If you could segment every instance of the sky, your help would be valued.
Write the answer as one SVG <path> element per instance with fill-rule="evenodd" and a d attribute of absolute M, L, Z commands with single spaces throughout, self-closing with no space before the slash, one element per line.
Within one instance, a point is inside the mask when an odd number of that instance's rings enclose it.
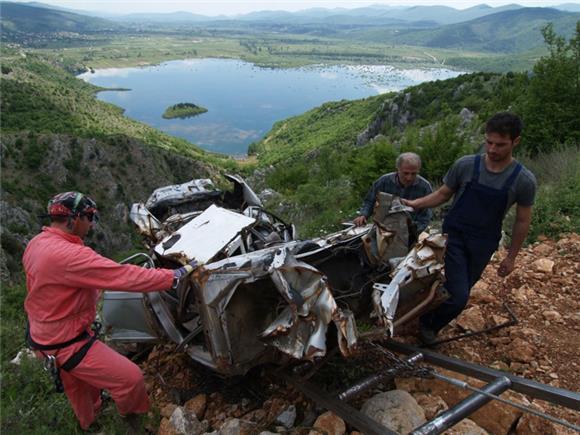
<path fill-rule="evenodd" d="M 304 0 L 284 1 L 272 0 L 268 1 L 226 0 L 204 1 L 180 0 L 167 1 L 159 0 L 70 0 L 35 0 L 42 3 L 81 10 L 117 13 L 150 12 L 165 12 L 186 11 L 206 15 L 233 15 L 262 10 L 280 10 L 295 11 L 315 7 L 334 8 L 338 7 L 353 8 L 377 4 L 394 6 L 431 5 L 443 5 L 461 9 L 484 3 L 494 7 L 515 3 L 523 6 L 538 7 L 544 7 L 567 3 L 580 4 L 580 0 L 436 0 L 377 0 L 373 1 L 359 0 L 344 1 L 338 0 Z M 11 0 L 24 4 L 30 0 Z"/>

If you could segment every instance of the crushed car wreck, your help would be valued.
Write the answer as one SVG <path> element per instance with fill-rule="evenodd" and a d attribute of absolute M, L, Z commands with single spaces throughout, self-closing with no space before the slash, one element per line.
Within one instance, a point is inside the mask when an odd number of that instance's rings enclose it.
<path fill-rule="evenodd" d="M 234 186 L 233 192 L 223 192 L 216 189 L 210 180 L 193 180 L 184 184 L 157 189 L 145 204 L 133 204 L 130 216 L 144 238 L 149 253 L 138 254 L 127 260 L 149 267 L 178 267 L 195 258 L 200 265 L 186 281 L 173 291 L 157 293 L 131 293 L 105 292 L 102 317 L 113 342 L 173 342 L 193 359 L 224 375 L 242 374 L 260 363 L 296 360 L 311 360 L 325 355 L 329 346 L 337 346 L 345 357 L 355 350 L 358 338 L 357 323 L 377 323 L 386 334 L 394 334 L 396 328 L 417 316 L 442 299 L 441 289 L 445 237 L 439 234 L 425 236 L 408 252 L 409 210 L 395 197 L 384 193 L 378 197 L 373 223 L 363 227 L 349 226 L 342 230 L 319 238 L 298 241 L 295 228 L 264 209 L 260 199 L 239 176 L 227 176 Z"/>

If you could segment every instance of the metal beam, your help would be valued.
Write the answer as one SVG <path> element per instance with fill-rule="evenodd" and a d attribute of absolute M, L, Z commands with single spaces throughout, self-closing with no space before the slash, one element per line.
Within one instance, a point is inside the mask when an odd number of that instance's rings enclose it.
<path fill-rule="evenodd" d="M 366 435 L 397 435 L 397 432 L 394 432 L 358 410 L 335 397 L 333 397 L 312 385 L 311 383 L 293 379 L 293 378 L 281 372 L 281 376 L 289 383 L 320 406 L 333 412 L 355 428 Z"/>
<path fill-rule="evenodd" d="M 424 361 L 465 375 L 489 382 L 497 378 L 505 376 L 511 381 L 512 385 L 510 389 L 537 399 L 543 400 L 578 411 L 580 410 L 580 394 L 570 391 L 544 384 L 508 373 L 481 366 L 454 358 L 425 349 L 392 341 L 386 341 L 385 346 L 393 351 L 405 354 L 422 353 L 424 357 Z"/>
<path fill-rule="evenodd" d="M 397 376 L 401 372 L 400 368 L 394 368 L 373 374 L 346 389 L 342 392 L 338 394 L 338 398 L 344 401 L 348 401 L 361 394 L 378 384 L 384 382 Z M 420 353 L 409 356 L 405 361 L 410 364 L 415 364 L 419 362 L 423 359 L 423 355 Z"/>
<path fill-rule="evenodd" d="M 490 397 L 480 393 L 474 393 L 443 413 L 439 415 L 432 420 L 417 428 L 410 433 L 413 435 L 435 435 L 441 433 L 468 417 L 493 399 Z M 503 376 L 485 386 L 482 391 L 493 394 L 500 394 L 510 388 L 511 382 L 507 377 Z"/>

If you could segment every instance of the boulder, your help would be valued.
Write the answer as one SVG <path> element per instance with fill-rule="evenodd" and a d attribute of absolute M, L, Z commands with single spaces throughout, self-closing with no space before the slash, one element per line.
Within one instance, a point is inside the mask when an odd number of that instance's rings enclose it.
<path fill-rule="evenodd" d="M 386 427 L 401 434 L 406 434 L 426 422 L 425 413 L 414 398 L 408 392 L 401 390 L 392 390 L 374 396 L 365 402 L 361 410 L 365 414 L 374 419 Z"/>
<path fill-rule="evenodd" d="M 310 431 L 308 435 L 320 435 L 320 432 L 324 433 L 327 435 L 344 435 L 346 432 L 346 426 L 343 420 L 339 417 L 330 411 L 328 411 L 320 415 L 316 420 L 313 427 L 319 430 L 317 431 Z"/>
<path fill-rule="evenodd" d="M 457 320 L 456 324 L 460 327 L 465 330 L 476 331 L 481 330 L 485 328 L 485 320 L 482 313 L 480 308 L 477 306 L 468 309 L 461 313 L 461 314 Z"/>
<path fill-rule="evenodd" d="M 532 265 L 535 271 L 543 273 L 552 273 L 555 263 L 551 260 L 547 258 L 542 258 L 533 262 Z"/>
<path fill-rule="evenodd" d="M 189 400 L 184 404 L 184 408 L 188 411 L 193 412 L 200 421 L 203 417 L 206 409 L 207 403 L 207 396 L 204 394 L 199 394 Z"/>
<path fill-rule="evenodd" d="M 470 419 L 487 431 L 492 434 L 507 434 L 515 422 L 522 414 L 522 412 L 512 407 L 506 406 L 498 401 L 492 401 L 470 416 Z M 460 401 L 472 393 L 464 389 L 460 389 L 446 382 L 435 379 L 405 378 L 395 378 L 396 388 L 405 389 L 413 393 L 422 392 L 434 396 L 440 396 L 450 408 Z M 466 382 L 475 387 L 480 388 L 486 384 L 481 381 L 443 369 L 437 369 L 442 374 Z M 523 404 L 530 404 L 520 394 L 507 391 L 501 397 Z"/>

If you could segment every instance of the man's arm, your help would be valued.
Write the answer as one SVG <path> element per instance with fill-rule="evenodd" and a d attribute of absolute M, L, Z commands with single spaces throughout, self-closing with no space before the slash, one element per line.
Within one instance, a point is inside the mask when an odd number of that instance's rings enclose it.
<path fill-rule="evenodd" d="M 361 226 L 366 224 L 369 218 L 373 212 L 377 194 L 382 186 L 380 185 L 381 183 L 382 177 L 373 183 L 372 187 L 367 194 L 363 202 L 363 206 L 361 208 L 360 215 L 352 221 L 357 226 Z"/>
<path fill-rule="evenodd" d="M 451 188 L 444 184 L 437 190 L 429 195 L 413 200 L 407 200 L 403 199 L 402 202 L 406 205 L 416 209 L 434 208 L 446 202 L 450 199 L 454 192 Z"/>
<path fill-rule="evenodd" d="M 500 277 L 504 277 L 510 274 L 514 269 L 515 260 L 527 236 L 531 222 L 532 210 L 532 206 L 523 206 L 517 205 L 516 210 L 516 216 L 512 231 L 512 241 L 506 258 L 501 263 L 498 269 L 498 274 Z"/>

